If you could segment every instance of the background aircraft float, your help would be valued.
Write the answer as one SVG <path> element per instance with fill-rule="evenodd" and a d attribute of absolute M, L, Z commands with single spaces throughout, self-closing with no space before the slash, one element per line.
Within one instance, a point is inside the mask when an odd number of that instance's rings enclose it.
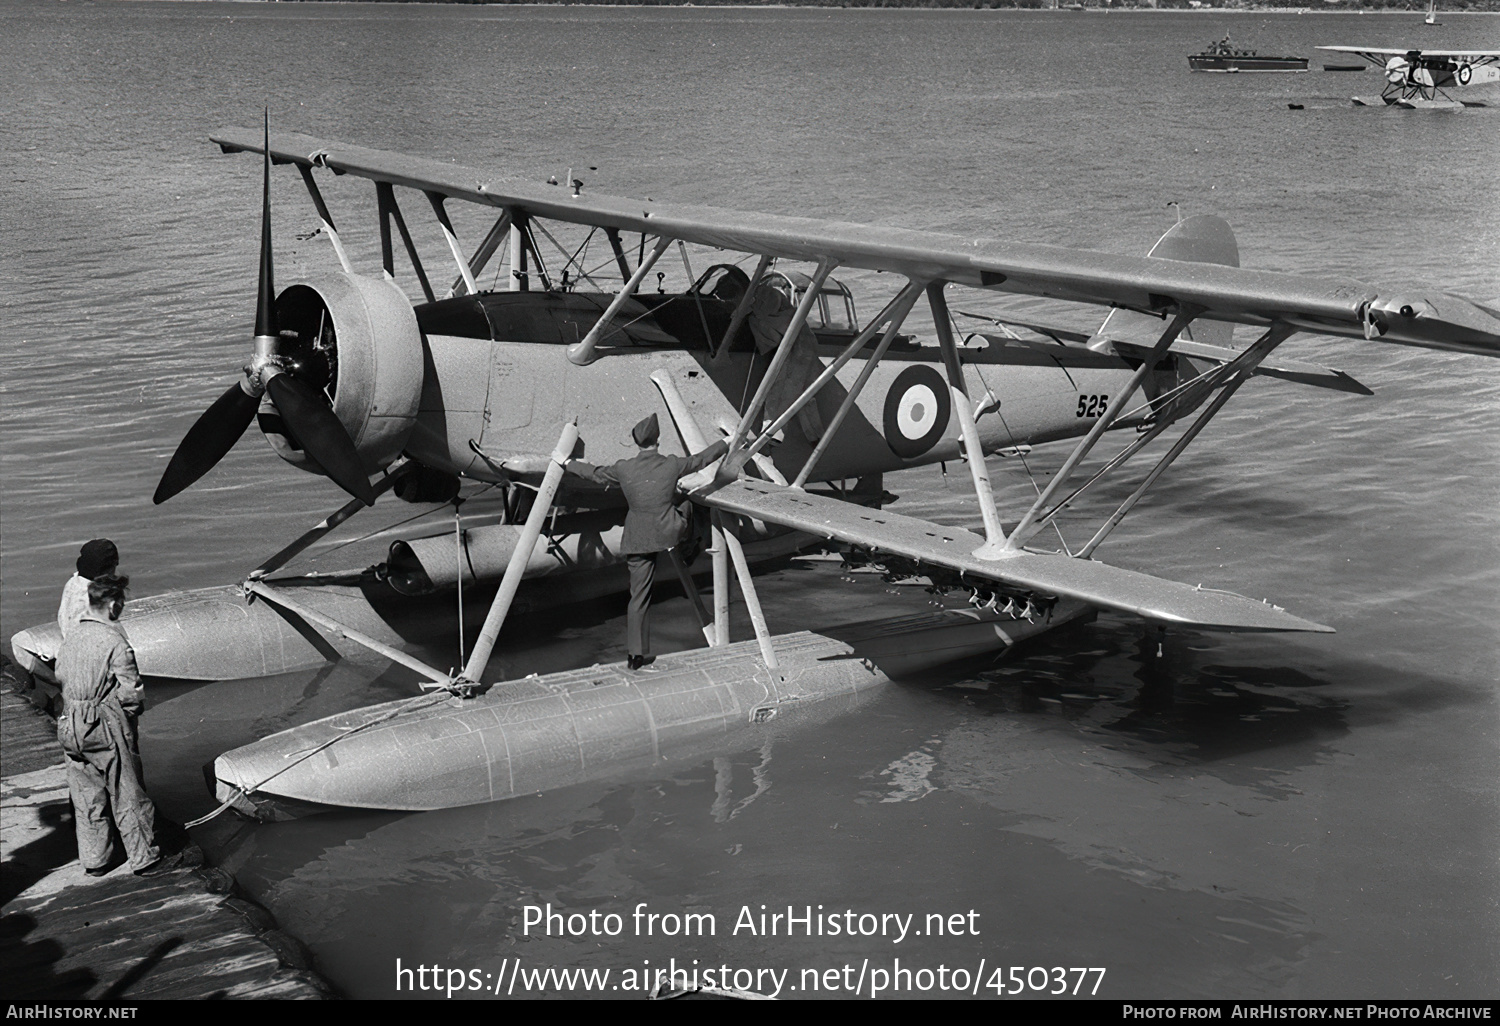
<path fill-rule="evenodd" d="M 1386 83 L 1379 100 L 1353 97 L 1352 103 L 1363 106 L 1394 105 L 1409 109 L 1460 109 L 1465 106 L 1487 106 L 1485 102 L 1474 100 L 1458 100 L 1449 95 L 1448 90 L 1500 82 L 1500 50 L 1452 50 L 1319 46 L 1322 50 L 1355 54 L 1383 72 Z"/>
<path fill-rule="evenodd" d="M 137 602 L 127 629 L 164 653 L 211 651 L 215 665 L 268 674 L 364 648 L 412 668 L 434 693 L 303 725 L 219 758 L 216 771 L 224 804 L 265 815 L 265 803 L 432 808 L 500 798 L 590 775 L 871 686 L 937 659 L 993 648 L 1103 608 L 1155 622 L 1229 631 L 1328 631 L 1268 603 L 1116 568 L 1093 558 L 1099 545 L 1244 382 L 1257 372 L 1358 393 L 1366 390 L 1342 373 L 1271 356 L 1296 331 L 1500 356 L 1500 313 L 1448 293 L 1382 290 L 1356 280 L 1242 270 L 1229 226 L 1210 216 L 1181 220 L 1146 258 L 586 194 L 571 174 L 563 187 L 505 180 L 469 168 L 293 135 L 229 129 L 214 137 L 226 151 L 253 151 L 298 168 L 344 270 L 274 292 L 267 183 L 254 346 L 244 374 L 197 420 L 169 464 L 154 497 L 163 502 L 205 474 L 255 420 L 279 456 L 303 470 L 326 474 L 355 496 L 349 504 L 261 565 L 237 588 Z M 563 475 L 563 464 L 584 446 L 594 463 L 630 455 L 629 426 L 653 409 L 663 415 L 665 450 L 698 450 L 716 434 L 729 438 L 731 455 L 690 483 L 692 500 L 712 514 L 713 613 L 702 618 L 710 649 L 664 657 L 649 678 L 607 666 L 493 687 L 481 678 L 523 577 L 549 561 L 596 569 L 614 562 L 603 529 L 621 514 L 618 498 Z M 975 608 L 770 638 L 750 574 L 745 542 L 776 527 L 862 547 L 893 574 L 925 574 L 937 588 L 961 589 Z M 404 579 L 388 565 L 353 582 L 270 576 L 386 489 L 415 501 L 449 501 L 464 478 L 535 495 L 502 510 L 508 533 L 460 540 L 447 560 L 409 545 Z M 805 486 L 962 458 L 981 509 L 983 535 L 852 503 Z M 388 611 L 391 599 L 465 578 L 501 580 L 463 670 L 444 673 L 412 655 Z M 976 333 L 960 344 L 947 303 L 949 286 L 1051 297 L 1113 308 L 1098 332 L 1084 339 L 1049 330 L 1042 341 Z M 1180 420 L 1192 419 L 1135 489 L 1081 548 L 1047 552 L 1031 544 L 1060 514 Z M 383 273 L 363 276 L 351 266 L 313 171 L 372 179 L 379 199 Z M 984 457 L 1070 436 L 1081 440 L 1008 531 L 1001 524 Z M 440 224 L 459 273 L 448 297 L 436 297 L 396 202 L 396 185 L 422 191 Z M 715 247 L 756 259 L 750 274 L 729 263 L 712 266 L 683 294 L 639 290 L 673 244 Z M 877 315 L 860 329 L 831 275 L 838 266 L 892 273 L 905 281 Z M 497 209 L 498 219 L 467 256 L 444 207 L 453 198 Z M 1108 429 L 1131 427 L 1133 439 L 1080 485 L 1069 482 Z M 427 301 L 413 307 L 394 282 L 392 224 L 402 237 Z M 608 292 L 582 254 L 601 232 L 624 287 Z M 915 345 L 897 334 L 912 308 L 926 298 L 938 345 Z M 481 293 L 476 277 L 508 240 L 512 290 Z M 729 643 L 731 563 L 757 637 Z M 778 274 L 796 309 L 752 313 L 758 285 Z M 803 379 L 790 378 L 807 323 L 826 329 Z M 548 221 L 589 230 L 577 247 L 560 244 Z M 1235 323 L 1262 331 L 1246 349 L 1227 345 Z M 537 236 L 553 241 L 564 262 L 546 269 Z M 811 262 L 808 276 L 772 270 L 773 260 Z M 798 414 L 812 404 L 824 428 L 807 434 Z M 752 342 L 770 328 L 780 337 L 768 358 Z M 771 418 L 766 401 L 777 389 L 791 399 Z"/>

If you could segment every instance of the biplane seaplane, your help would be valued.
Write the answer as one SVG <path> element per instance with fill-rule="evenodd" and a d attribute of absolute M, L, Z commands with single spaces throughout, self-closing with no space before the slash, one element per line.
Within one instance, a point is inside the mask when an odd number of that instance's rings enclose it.
<path fill-rule="evenodd" d="M 1446 292 L 1381 289 L 1359 281 L 1242 269 L 1230 227 L 1215 216 L 1181 219 L 1144 258 L 592 194 L 570 175 L 561 186 L 504 179 L 480 170 L 292 134 L 229 128 L 213 137 L 223 150 L 264 155 L 261 273 L 253 348 L 244 371 L 183 438 L 154 495 L 163 502 L 203 476 L 254 422 L 283 460 L 338 482 L 351 502 L 206 604 L 196 593 L 133 602 L 126 629 L 161 648 L 201 646 L 217 630 L 220 663 L 248 644 L 259 674 L 363 649 L 406 667 L 420 678 L 420 694 L 298 726 L 218 757 L 213 770 L 220 806 L 267 819 L 330 807 L 430 809 L 493 801 L 643 764 L 854 701 L 877 684 L 944 659 L 984 652 L 1106 609 L 1160 627 L 1259 632 L 1330 630 L 1269 603 L 1113 566 L 1094 557 L 1113 530 L 1246 381 L 1256 374 L 1368 395 L 1349 375 L 1274 354 L 1297 331 L 1500 356 L 1500 312 Z M 653 410 L 669 425 L 662 448 L 688 453 L 725 438 L 729 454 L 682 485 L 708 521 L 712 603 L 698 603 L 707 647 L 661 657 L 649 673 L 610 664 L 501 683 L 486 671 L 502 625 L 527 577 L 547 572 L 548 561 L 601 569 L 610 562 L 605 527 L 620 515 L 620 498 L 565 470 L 582 445 L 594 463 L 629 455 L 629 426 Z M 779 530 L 862 550 L 876 566 L 969 597 L 958 609 L 771 636 L 756 592 L 751 549 Z M 389 489 L 411 500 L 448 501 L 463 480 L 507 487 L 531 498 L 486 541 L 473 529 L 444 567 L 436 550 L 410 544 L 357 586 L 274 575 L 298 554 Z M 386 614 L 398 593 L 500 578 L 463 668 L 445 672 L 414 655 Z M 813 485 L 882 475 L 940 461 L 965 462 L 983 522 L 978 534 L 883 509 Z M 272 164 L 295 166 L 343 269 L 274 291 L 268 186 Z M 959 338 L 947 295 L 954 288 L 1048 297 L 1110 309 L 1098 332 L 1087 336 L 1032 324 Z M 318 183 L 320 172 L 371 180 L 378 199 L 383 267 L 366 274 L 352 267 Z M 1166 450 L 1085 544 L 1056 551 L 1040 545 L 1061 515 L 1159 438 Z M 1003 525 L 985 457 L 1074 438 L 1062 466 Z M 421 192 L 441 227 L 459 276 L 447 296 L 437 297 L 401 215 L 396 188 Z M 680 293 L 641 289 L 674 244 L 687 264 L 687 244 L 737 254 L 754 269 L 716 264 Z M 890 274 L 900 287 L 862 327 L 832 272 L 842 267 Z M 496 221 L 467 254 L 444 205 L 453 200 L 491 209 Z M 394 281 L 392 225 L 401 236 L 425 299 L 414 306 Z M 620 286 L 607 288 L 578 255 L 601 232 Z M 510 289 L 482 292 L 476 282 L 488 261 L 508 249 Z M 924 299 L 934 320 L 932 345 L 899 334 L 909 314 Z M 755 637 L 730 641 L 730 591 L 737 584 Z M 1086 458 L 1112 429 L 1130 440 L 1085 476 Z M 565 263 L 546 270 L 538 237 L 552 241 Z M 1235 324 L 1260 332 L 1248 347 L 1230 345 Z M 578 246 L 560 244 L 565 227 L 589 236 Z M 695 597 L 693 570 L 678 578 Z"/>
<path fill-rule="evenodd" d="M 1487 106 L 1485 101 L 1454 99 L 1448 90 L 1500 83 L 1500 50 L 1450 50 L 1383 48 L 1344 46 L 1319 46 L 1322 50 L 1355 54 L 1383 72 L 1386 83 L 1379 99 L 1352 97 L 1352 103 L 1361 106 L 1393 105 L 1407 109 L 1457 110 L 1467 106 Z"/>

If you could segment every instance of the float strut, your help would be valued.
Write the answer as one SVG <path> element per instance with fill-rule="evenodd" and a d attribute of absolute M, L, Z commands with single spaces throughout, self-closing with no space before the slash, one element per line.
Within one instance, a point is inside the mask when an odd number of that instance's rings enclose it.
<path fill-rule="evenodd" d="M 434 683 L 443 686 L 449 685 L 451 679 L 448 675 L 397 649 L 368 636 L 288 597 L 282 592 L 258 580 L 249 580 L 244 585 L 246 590 L 336 633 L 343 637 L 407 667 L 428 678 Z"/>
<path fill-rule="evenodd" d="M 569 421 L 564 427 L 526 521 L 512 553 L 499 589 L 492 603 L 479 636 L 462 672 L 462 679 L 477 684 L 490 656 L 544 524 L 562 477 L 565 465 L 572 453 L 578 438 L 577 421 Z"/>
<path fill-rule="evenodd" d="M 715 644 L 716 636 L 715 629 L 703 601 L 702 597 L 685 564 L 674 547 L 666 552 L 686 596 L 692 604 L 701 630 L 710 646 Z"/>
<path fill-rule="evenodd" d="M 711 515 L 712 531 L 712 557 L 714 600 L 714 637 L 712 643 L 716 648 L 729 645 L 729 609 L 730 605 L 729 557 L 721 515 L 716 509 Z"/>
<path fill-rule="evenodd" d="M 711 646 L 728 645 L 728 588 L 727 553 L 719 524 L 718 514 L 715 510 L 712 514 L 713 530 L 712 554 L 713 560 L 714 615 L 711 627 L 698 590 L 674 550 L 668 550 L 685 591 L 694 603 L 705 636 Z M 650 378 L 658 388 L 687 451 L 695 453 L 707 448 L 707 442 L 670 374 L 664 370 L 656 370 Z"/>
<path fill-rule="evenodd" d="M 771 677 L 777 700 L 780 701 L 779 686 L 784 680 L 779 668 L 779 664 L 740 539 L 730 530 L 723 530 L 722 535 L 729 551 L 744 600 L 754 628 L 761 654 Z"/>
<path fill-rule="evenodd" d="M 252 580 L 259 579 L 278 569 L 315 542 L 329 533 L 366 506 L 363 500 L 357 498 L 350 501 L 251 571 L 248 576 Z M 372 486 L 373 495 L 377 497 L 392 487 L 416 468 L 416 463 L 407 461 L 389 472 L 383 479 Z"/>

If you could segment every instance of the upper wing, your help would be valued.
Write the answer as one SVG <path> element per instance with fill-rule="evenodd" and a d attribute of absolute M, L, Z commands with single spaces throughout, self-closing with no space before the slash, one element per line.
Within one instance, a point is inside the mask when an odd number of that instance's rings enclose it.
<path fill-rule="evenodd" d="M 276 133 L 269 144 L 273 161 L 313 165 L 485 205 L 519 209 L 537 217 L 639 232 L 730 250 L 798 260 L 834 259 L 841 265 L 899 273 L 920 281 L 944 280 L 972 286 L 1163 314 L 1190 306 L 1211 319 L 1259 325 L 1283 322 L 1316 332 L 1500 356 L 1500 314 L 1448 293 L 1379 289 L 1354 279 L 1285 274 L 1209 264 L 1111 254 L 1039 244 L 1013 243 L 904 229 L 612 197 L 504 178 L 458 165 L 343 144 L 294 133 Z M 260 130 L 226 129 L 212 137 L 226 151 L 262 151 Z"/>
<path fill-rule="evenodd" d="M 695 500 L 731 513 L 746 515 L 821 536 L 868 546 L 980 579 L 997 581 L 1023 591 L 1054 597 L 1071 597 L 1099 607 L 1126 612 L 1160 622 L 1242 632 L 1299 631 L 1328 632 L 1332 629 L 1294 616 L 1279 608 L 1226 591 L 1192 586 L 1061 554 L 1024 551 L 1002 559 L 979 559 L 972 554 L 986 539 L 971 532 L 881 510 L 874 510 L 762 481 L 738 480 L 713 491 L 701 490 L 692 494 Z"/>
<path fill-rule="evenodd" d="M 1500 50 L 1445 50 L 1422 47 L 1389 48 L 1346 46 L 1318 46 L 1317 49 L 1366 55 L 1401 56 L 1416 52 L 1426 57 L 1457 58 L 1471 59 L 1500 58 Z"/>

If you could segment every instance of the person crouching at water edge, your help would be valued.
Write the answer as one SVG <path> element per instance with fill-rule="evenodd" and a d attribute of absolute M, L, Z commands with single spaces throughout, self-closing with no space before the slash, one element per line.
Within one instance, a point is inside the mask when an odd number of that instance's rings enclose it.
<path fill-rule="evenodd" d="M 104 876 L 118 863 L 110 825 L 115 826 L 127 852 L 129 866 L 137 875 L 154 876 L 177 868 L 177 857 L 164 859 L 156 841 L 155 809 L 143 783 L 136 720 L 143 708 L 143 692 L 133 650 L 117 621 L 124 606 L 128 578 L 109 574 L 89 582 L 87 589 L 88 608 L 68 630 L 57 658 L 56 671 L 62 685 L 63 710 L 58 721 L 58 738 L 65 755 L 80 860 L 89 876 Z"/>
<path fill-rule="evenodd" d="M 638 455 L 601 468 L 580 460 L 569 461 L 567 471 L 598 484 L 621 487 L 628 507 L 619 552 L 626 557 L 629 572 L 630 590 L 627 624 L 628 668 L 640 671 L 655 661 L 650 652 L 649 611 L 657 557 L 662 552 L 681 544 L 690 521 L 675 504 L 678 480 L 711 464 L 727 452 L 727 442 L 720 440 L 689 457 L 664 456 L 657 451 L 660 430 L 657 415 L 653 413 L 634 426 L 631 436 L 640 450 Z"/>

